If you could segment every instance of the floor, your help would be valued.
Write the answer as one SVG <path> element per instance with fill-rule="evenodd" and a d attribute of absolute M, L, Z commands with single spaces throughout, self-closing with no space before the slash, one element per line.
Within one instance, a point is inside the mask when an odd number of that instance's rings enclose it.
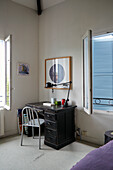
<path fill-rule="evenodd" d="M 69 145 L 59 150 L 56 150 L 52 148 L 45 145 L 44 144 L 44 139 L 42 139 L 42 148 L 40 151 L 38 148 L 38 139 L 32 139 L 32 137 L 30 137 L 24 136 L 23 146 L 20 146 L 20 136 L 18 135 L 19 136 L 14 136 L 1 139 L 0 140 L 0 170 L 48 170 L 70 170 L 71 167 L 81 159 L 89 152 L 95 149 L 97 147 L 95 146 L 88 145 L 85 143 L 78 142 L 76 141 Z"/>

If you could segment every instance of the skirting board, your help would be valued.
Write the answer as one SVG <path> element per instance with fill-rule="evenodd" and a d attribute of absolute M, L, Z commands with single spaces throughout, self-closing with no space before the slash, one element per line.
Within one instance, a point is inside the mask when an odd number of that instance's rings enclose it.
<path fill-rule="evenodd" d="M 103 145 L 104 143 L 104 138 L 96 138 L 88 136 L 85 136 L 81 135 L 81 140 L 85 141 L 99 145 Z M 77 137 L 76 134 L 77 135 L 75 131 L 75 138 Z"/>
<path fill-rule="evenodd" d="M 81 136 L 82 140 L 96 144 L 101 145 L 105 144 L 104 143 L 103 139 L 101 138 L 95 138 L 87 136 L 82 136 L 82 138 Z"/>

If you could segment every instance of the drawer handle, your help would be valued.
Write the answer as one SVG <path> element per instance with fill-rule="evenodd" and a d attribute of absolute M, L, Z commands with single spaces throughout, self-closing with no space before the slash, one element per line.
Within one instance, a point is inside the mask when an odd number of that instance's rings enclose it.
<path fill-rule="evenodd" d="M 48 122 L 47 123 L 48 125 L 52 125 Z"/>

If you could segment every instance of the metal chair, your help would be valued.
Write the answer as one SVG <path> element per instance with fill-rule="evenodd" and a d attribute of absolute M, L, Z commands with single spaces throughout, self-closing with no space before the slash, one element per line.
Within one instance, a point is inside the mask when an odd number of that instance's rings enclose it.
<path fill-rule="evenodd" d="M 34 139 L 34 127 L 38 127 L 39 129 L 39 149 L 41 149 L 41 125 L 44 124 L 44 119 L 40 119 L 38 114 L 40 113 L 38 112 L 42 112 L 42 110 L 36 109 L 29 107 L 27 107 L 27 106 L 23 108 L 22 111 L 22 125 L 21 140 L 21 145 L 22 147 L 23 139 L 23 128 L 26 127 L 32 127 L 32 134 Z"/>

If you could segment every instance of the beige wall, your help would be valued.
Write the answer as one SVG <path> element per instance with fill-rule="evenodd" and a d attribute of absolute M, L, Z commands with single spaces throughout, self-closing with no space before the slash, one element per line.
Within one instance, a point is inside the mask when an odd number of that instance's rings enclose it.
<path fill-rule="evenodd" d="M 113 116 L 108 116 L 101 114 L 94 114 L 90 116 L 83 112 L 81 108 L 82 108 L 82 64 L 81 41 L 83 36 L 87 30 L 92 29 L 94 34 L 105 32 L 106 29 L 108 31 L 113 30 L 113 0 L 68 0 L 53 7 L 49 8 L 43 12 L 39 19 L 39 64 L 39 68 L 40 72 L 39 77 L 39 100 L 50 100 L 51 96 L 51 90 L 44 89 L 45 71 L 44 64 L 45 58 L 49 58 L 63 56 L 72 56 L 72 76 L 73 88 L 70 94 L 70 100 L 78 106 L 76 114 L 76 125 L 82 129 L 87 131 L 87 136 L 83 136 L 83 139 L 91 141 L 97 143 L 102 144 L 104 141 L 104 132 L 109 129 L 113 129 Z M 62 91 L 58 90 L 54 92 L 58 99 L 66 98 L 67 92 L 62 90 Z"/>
<path fill-rule="evenodd" d="M 26 103 L 31 102 L 36 102 L 38 99 L 38 16 L 36 12 L 30 9 L 21 6 L 8 0 L 0 0 L 0 38 L 4 38 L 10 34 L 12 34 L 12 88 L 13 86 L 12 95 L 12 107 L 11 111 L 4 111 L 5 115 L 5 135 L 13 134 L 17 132 L 17 108 L 19 108 L 23 107 Z M 30 75 L 28 76 L 18 76 L 17 73 L 17 66 L 18 62 L 22 62 L 27 63 L 30 65 Z"/>
<path fill-rule="evenodd" d="M 94 34 L 103 32 L 113 30 L 113 24 L 112 20 L 113 16 L 113 9 L 112 11 L 113 4 L 113 0 L 68 0 L 60 4 L 43 11 L 42 15 L 38 18 L 37 13 L 30 9 L 23 7 L 8 0 L 0 0 L 0 38 L 4 38 L 11 33 L 13 37 L 12 52 L 12 87 L 14 88 L 12 91 L 12 107 L 11 111 L 5 111 L 5 135 L 13 134 L 17 132 L 17 108 L 23 107 L 25 103 L 38 101 L 38 88 L 39 90 L 39 100 L 50 100 L 52 95 L 50 90 L 44 89 L 45 71 L 44 64 L 45 58 L 48 58 L 64 56 L 72 56 L 72 74 L 73 88 L 70 94 L 70 101 L 77 104 L 76 119 L 75 121 L 77 126 L 81 128 L 82 131 L 85 130 L 87 131 L 87 136 L 82 136 L 83 139 L 91 141 L 97 143 L 102 144 L 104 141 L 104 133 L 106 130 L 113 129 L 113 116 L 100 114 L 94 114 L 90 116 L 83 112 L 82 105 L 82 61 L 81 44 L 81 40 L 83 35 L 88 29 L 92 29 Z M 17 62 L 24 62 L 30 64 L 30 76 L 17 76 Z M 63 91 L 55 90 L 55 96 L 59 99 L 67 97 L 67 91 Z M 39 31 L 38 28 L 38 20 L 39 18 Z M 38 41 L 39 43 L 39 52 L 38 49 Z M 39 59 L 38 56 L 38 51 L 39 53 Z"/>

